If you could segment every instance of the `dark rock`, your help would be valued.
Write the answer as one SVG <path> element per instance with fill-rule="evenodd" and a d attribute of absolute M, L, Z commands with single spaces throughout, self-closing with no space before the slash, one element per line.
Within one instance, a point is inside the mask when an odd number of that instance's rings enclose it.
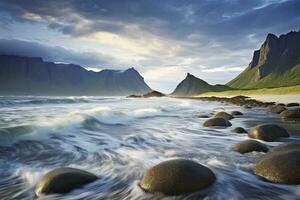
<path fill-rule="evenodd" d="M 197 117 L 202 118 L 210 118 L 210 115 L 200 115 Z"/>
<path fill-rule="evenodd" d="M 283 106 L 279 105 L 274 105 L 276 106 L 272 106 L 270 109 L 271 112 L 279 114 L 285 110 L 287 109 Z"/>
<path fill-rule="evenodd" d="M 232 115 L 226 112 L 219 112 L 214 116 L 217 117 L 221 117 L 227 120 L 230 120 L 234 118 Z"/>
<path fill-rule="evenodd" d="M 146 171 L 140 183 L 140 186 L 144 191 L 152 193 L 162 193 L 169 196 L 178 195 L 185 193 L 194 192 L 206 188 L 214 183 L 216 178 L 213 172 L 208 168 L 193 161 L 181 159 L 175 159 L 160 163 Z"/>
<path fill-rule="evenodd" d="M 286 119 L 296 119 L 300 118 L 300 109 L 293 109 L 291 110 L 287 110 L 283 111 L 280 115 L 281 118 Z"/>
<path fill-rule="evenodd" d="M 155 97 L 162 97 L 166 96 L 166 95 L 160 92 L 157 91 L 153 91 L 148 93 L 143 95 L 144 98 Z"/>
<path fill-rule="evenodd" d="M 271 142 L 281 137 L 289 137 L 289 136 L 288 132 L 284 128 L 274 124 L 261 124 L 251 129 L 249 134 L 247 135 L 251 138 L 258 139 Z"/>
<path fill-rule="evenodd" d="M 299 103 L 290 103 L 286 104 L 286 107 L 293 107 L 300 106 Z"/>
<path fill-rule="evenodd" d="M 84 185 L 92 182 L 96 180 L 97 178 L 94 174 L 78 169 L 71 168 L 65 167 L 67 168 L 58 168 L 53 170 L 49 172 L 45 175 L 41 179 L 36 186 L 36 194 L 39 196 L 57 193 L 65 193 L 69 192 L 74 189 L 78 188 Z"/>
<path fill-rule="evenodd" d="M 269 150 L 267 146 L 264 144 L 260 142 L 253 140 L 246 140 L 234 145 L 233 150 L 243 154 L 255 151 L 260 152 L 267 152 Z"/>
<path fill-rule="evenodd" d="M 282 151 L 276 152 L 278 153 L 270 152 L 268 153 L 259 160 L 256 163 L 254 169 L 254 173 L 259 176 L 262 177 L 267 180 L 275 183 L 290 184 L 300 184 L 300 150 L 292 150 L 290 151 L 286 151 L 280 152 Z"/>
<path fill-rule="evenodd" d="M 235 116 L 236 115 L 243 115 L 243 113 L 239 111 L 233 111 L 232 110 L 231 115 Z"/>
<path fill-rule="evenodd" d="M 213 117 L 215 118 L 208 119 L 208 120 L 204 122 L 203 126 L 208 127 L 218 126 L 221 127 L 228 127 L 232 125 L 228 120 L 221 117 Z"/>
<path fill-rule="evenodd" d="M 284 144 L 283 144 L 275 147 L 270 150 L 270 152 L 274 153 L 275 152 L 281 152 L 295 150 L 299 150 L 300 152 L 300 142 L 292 142 Z"/>
<path fill-rule="evenodd" d="M 244 128 L 240 127 L 237 127 L 232 130 L 232 131 L 236 133 L 248 133 Z"/>

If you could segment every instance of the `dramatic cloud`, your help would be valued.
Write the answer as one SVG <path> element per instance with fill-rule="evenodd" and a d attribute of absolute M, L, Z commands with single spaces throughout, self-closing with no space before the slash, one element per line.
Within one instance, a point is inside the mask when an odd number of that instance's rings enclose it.
<path fill-rule="evenodd" d="M 121 67 L 125 68 L 133 66 L 143 73 L 150 85 L 169 92 L 184 77 L 186 72 L 190 72 L 212 83 L 223 83 L 227 82 L 246 67 L 252 56 L 253 50 L 257 49 L 269 32 L 280 34 L 299 29 L 300 19 L 300 0 L 202 0 L 166 0 L 162 1 L 150 0 L 141 1 L 137 0 L 53 0 L 49 1 L 33 0 L 1 0 L 0 5 L 0 26 L 0 37 L 10 39 L 11 43 L 16 40 L 25 40 L 37 43 L 48 49 L 53 45 L 57 49 L 62 49 L 63 53 L 55 53 L 50 51 L 45 55 L 37 54 L 53 60 L 68 62 L 76 62 L 87 67 L 102 68 L 102 66 Z M 31 49 L 32 55 L 41 51 Z M 15 44 L 10 47 L 17 47 Z"/>

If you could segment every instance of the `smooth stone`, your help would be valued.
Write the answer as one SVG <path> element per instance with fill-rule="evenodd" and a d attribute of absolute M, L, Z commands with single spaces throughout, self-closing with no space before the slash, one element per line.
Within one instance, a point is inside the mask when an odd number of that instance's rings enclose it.
<path fill-rule="evenodd" d="M 139 185 L 145 192 L 154 193 L 162 193 L 165 195 L 171 196 L 178 195 L 186 193 L 198 191 L 207 187 L 213 184 L 216 178 L 213 172 L 208 168 L 202 165 L 190 160 L 178 159 L 171 160 L 162 162 L 146 171 Z"/>
<path fill-rule="evenodd" d="M 248 133 L 244 128 L 240 127 L 237 127 L 232 130 L 232 131 L 236 133 Z"/>
<path fill-rule="evenodd" d="M 217 126 L 222 127 L 228 127 L 232 125 L 228 120 L 221 117 L 213 117 L 215 118 L 208 119 L 208 120 L 204 122 L 203 126 L 208 127 L 212 127 L 216 126 L 217 128 Z"/>
<path fill-rule="evenodd" d="M 243 113 L 239 111 L 233 111 L 232 110 L 231 115 L 235 116 L 236 115 L 243 115 Z"/>
<path fill-rule="evenodd" d="M 260 142 L 253 140 L 246 140 L 234 145 L 233 150 L 243 154 L 255 151 L 260 152 L 268 152 L 269 149 L 268 148 L 266 145 Z"/>
<path fill-rule="evenodd" d="M 92 182 L 96 180 L 97 178 L 94 174 L 78 169 L 66 167 L 62 167 L 64 168 L 58 168 L 51 171 L 44 175 L 41 180 L 37 183 L 35 193 L 36 191 L 37 196 L 41 196 L 45 195 L 58 193 L 59 194 L 70 192 L 72 190 L 80 187 L 84 185 Z"/>
<path fill-rule="evenodd" d="M 254 169 L 254 173 L 259 176 L 262 177 L 267 180 L 275 183 L 288 184 L 300 184 L 300 150 L 290 150 L 292 151 L 287 151 L 279 152 L 275 153 L 273 152 L 268 153 L 259 160 L 256 163 Z"/>
<path fill-rule="evenodd" d="M 273 106 L 270 108 L 270 110 L 271 112 L 279 114 L 285 110 L 287 109 L 283 106 L 277 105 Z"/>
<path fill-rule="evenodd" d="M 289 103 L 285 105 L 288 107 L 293 107 L 300 106 L 299 103 Z"/>
<path fill-rule="evenodd" d="M 230 120 L 234 118 L 232 115 L 226 112 L 219 112 L 214 116 L 217 117 L 221 117 L 227 120 Z"/>
<path fill-rule="evenodd" d="M 290 109 L 292 110 L 287 110 L 283 111 L 280 115 L 281 118 L 286 119 L 295 119 L 300 118 L 300 109 Z"/>
<path fill-rule="evenodd" d="M 282 127 L 274 124 L 263 124 L 256 126 L 249 131 L 248 136 L 251 138 L 258 139 L 271 142 L 281 137 L 289 137 L 289 135 L 285 128 Z"/>
<path fill-rule="evenodd" d="M 300 142 L 292 142 L 288 143 L 282 144 L 281 145 L 274 147 L 269 151 L 271 152 L 281 152 L 295 150 L 300 150 Z"/>

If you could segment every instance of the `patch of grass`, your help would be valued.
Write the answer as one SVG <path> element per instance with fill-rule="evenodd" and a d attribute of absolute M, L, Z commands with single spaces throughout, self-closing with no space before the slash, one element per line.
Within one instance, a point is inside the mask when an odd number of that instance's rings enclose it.
<path fill-rule="evenodd" d="M 253 89 L 234 90 L 230 90 L 219 92 L 208 92 L 198 95 L 196 95 L 200 97 L 203 96 L 227 96 L 246 95 L 277 95 L 296 94 L 300 94 L 300 85 L 296 85 L 296 86 L 283 87 L 273 88 Z"/>

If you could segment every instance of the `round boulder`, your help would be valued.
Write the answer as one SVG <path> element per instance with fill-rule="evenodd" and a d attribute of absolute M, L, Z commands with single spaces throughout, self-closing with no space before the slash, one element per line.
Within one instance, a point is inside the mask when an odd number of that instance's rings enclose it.
<path fill-rule="evenodd" d="M 232 130 L 232 131 L 236 133 L 248 133 L 244 128 L 240 127 L 237 127 Z"/>
<path fill-rule="evenodd" d="M 37 183 L 35 193 L 36 191 L 37 196 L 41 196 L 51 194 L 60 193 L 58 194 L 70 192 L 72 190 L 92 182 L 96 180 L 97 178 L 94 174 L 78 169 L 77 169 L 65 167 L 63 168 L 58 168 L 51 171 L 44 175 L 41 180 Z"/>
<path fill-rule="evenodd" d="M 179 195 L 185 193 L 194 192 L 206 188 L 214 183 L 216 178 L 213 172 L 208 168 L 202 165 L 190 160 L 178 159 L 174 159 L 160 163 L 145 172 L 141 181 L 139 185 L 144 191 L 152 193 L 162 193 L 170 196 Z"/>
<path fill-rule="evenodd" d="M 267 146 L 264 144 L 254 140 L 246 140 L 234 145 L 233 150 L 243 154 L 255 151 L 260 152 L 267 152 L 269 150 Z"/>
<path fill-rule="evenodd" d="M 286 119 L 295 119 L 300 118 L 300 109 L 292 109 L 290 110 L 286 110 L 284 111 L 280 114 L 281 118 Z"/>
<path fill-rule="evenodd" d="M 243 115 L 243 113 L 239 111 L 233 111 L 232 110 L 231 115 L 235 116 L 239 115 Z"/>
<path fill-rule="evenodd" d="M 274 153 L 275 152 L 281 152 L 295 150 L 299 150 L 300 152 L 300 142 L 292 142 L 288 143 L 282 144 L 271 149 L 270 152 Z"/>
<path fill-rule="evenodd" d="M 258 139 L 270 142 L 274 141 L 279 138 L 282 137 L 289 137 L 289 135 L 287 131 L 283 127 L 273 124 L 263 124 L 256 126 L 249 131 L 248 136 L 251 138 Z"/>
<path fill-rule="evenodd" d="M 213 117 L 215 118 L 208 119 L 208 120 L 204 122 L 203 126 L 208 127 L 213 127 L 215 126 L 218 127 L 216 126 L 221 127 L 228 127 L 232 125 L 228 120 L 221 117 Z"/>
<path fill-rule="evenodd" d="M 275 183 L 290 184 L 300 184 L 300 150 L 293 150 L 291 151 L 286 151 L 275 153 L 271 153 L 273 152 L 268 153 L 259 160 L 256 163 L 254 169 L 254 173 L 259 176 L 262 177 L 267 180 Z"/>
<path fill-rule="evenodd" d="M 270 109 L 271 112 L 279 114 L 285 110 L 287 109 L 283 106 L 279 105 L 274 105 L 276 106 L 272 106 Z"/>
<path fill-rule="evenodd" d="M 217 117 L 221 117 L 227 120 L 230 120 L 234 118 L 232 115 L 226 112 L 219 112 L 214 116 Z"/>
<path fill-rule="evenodd" d="M 300 106 L 299 103 L 289 103 L 285 105 L 288 107 L 293 107 Z"/>

